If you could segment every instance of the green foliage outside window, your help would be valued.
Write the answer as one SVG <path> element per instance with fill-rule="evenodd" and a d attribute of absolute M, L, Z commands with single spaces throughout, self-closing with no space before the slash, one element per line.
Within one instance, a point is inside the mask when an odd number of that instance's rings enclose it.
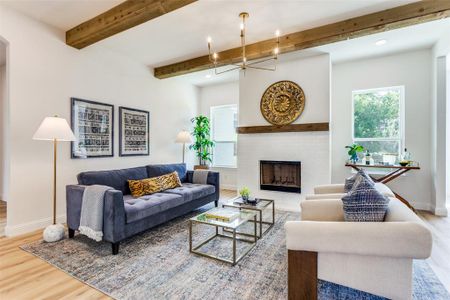
<path fill-rule="evenodd" d="M 370 152 L 379 154 L 386 153 L 398 153 L 400 149 L 401 134 L 400 131 L 400 112 L 401 90 L 398 88 L 388 88 L 380 90 L 366 91 L 353 94 L 354 106 L 354 141 L 361 145 Z"/>

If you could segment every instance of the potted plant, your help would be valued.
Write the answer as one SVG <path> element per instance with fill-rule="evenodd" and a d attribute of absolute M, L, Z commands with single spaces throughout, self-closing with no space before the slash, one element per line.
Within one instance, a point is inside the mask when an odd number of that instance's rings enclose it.
<path fill-rule="evenodd" d="M 359 152 L 363 152 L 364 151 L 364 147 L 356 143 L 353 143 L 353 144 L 349 146 L 345 146 L 345 148 L 349 149 L 348 154 L 350 157 L 350 162 L 351 160 L 354 164 L 355 163 L 358 161 L 358 157 L 357 153 Z"/>
<path fill-rule="evenodd" d="M 194 125 L 194 129 L 192 134 L 195 139 L 195 141 L 189 148 L 194 150 L 196 153 L 196 155 L 199 159 L 199 165 L 194 166 L 194 169 L 209 169 L 208 163 L 212 161 L 212 147 L 214 146 L 214 142 L 210 138 L 210 122 L 208 117 L 200 115 L 192 119 L 191 121 Z"/>
<path fill-rule="evenodd" d="M 243 187 L 239 192 L 244 202 L 247 202 L 249 198 L 250 194 L 250 191 L 248 187 Z"/>

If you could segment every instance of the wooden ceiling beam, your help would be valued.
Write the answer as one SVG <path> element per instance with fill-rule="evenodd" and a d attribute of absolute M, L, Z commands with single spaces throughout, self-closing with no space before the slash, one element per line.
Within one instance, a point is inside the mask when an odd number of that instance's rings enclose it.
<path fill-rule="evenodd" d="M 66 44 L 79 49 L 86 47 L 99 41 L 136 26 L 197 1 L 198 0 L 128 0 L 103 13 L 71 29 L 66 32 Z"/>
<path fill-rule="evenodd" d="M 279 53 L 285 53 L 324 45 L 336 42 L 372 34 L 418 24 L 449 17 L 450 15 L 450 0 L 430 0 L 428 1 L 421 1 L 369 14 L 322 26 L 298 32 L 285 35 L 280 38 Z M 190 73 L 204 70 L 214 67 L 210 61 L 208 55 L 203 56 L 164 66 L 158 67 L 154 69 L 154 76 L 161 79 Z M 253 60 L 271 56 L 275 45 L 275 38 L 251 44 L 246 46 L 247 60 Z M 241 58 L 241 47 L 218 52 L 219 58 L 219 66 L 240 62 Z"/>

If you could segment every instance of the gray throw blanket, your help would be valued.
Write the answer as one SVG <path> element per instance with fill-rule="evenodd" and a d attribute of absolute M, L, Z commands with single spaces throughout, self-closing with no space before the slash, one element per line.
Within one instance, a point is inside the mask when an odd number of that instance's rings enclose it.
<path fill-rule="evenodd" d="M 86 187 L 83 194 L 81 212 L 79 231 L 81 233 L 96 241 L 101 241 L 103 236 L 103 226 L 104 196 L 106 191 L 112 189 L 111 187 L 100 185 L 92 185 Z"/>
<path fill-rule="evenodd" d="M 195 184 L 207 184 L 207 179 L 209 171 L 207 170 L 194 170 L 193 174 L 193 178 L 192 182 Z"/>

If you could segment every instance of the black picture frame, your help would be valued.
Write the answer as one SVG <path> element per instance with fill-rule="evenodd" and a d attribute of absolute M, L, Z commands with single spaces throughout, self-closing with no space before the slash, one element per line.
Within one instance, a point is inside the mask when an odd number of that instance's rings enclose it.
<path fill-rule="evenodd" d="M 71 142 L 71 159 L 95 158 L 114 157 L 114 105 L 105 103 L 99 102 L 83 99 L 72 97 L 71 100 L 71 127 L 77 139 L 77 142 Z M 92 154 L 84 154 L 80 155 L 76 148 L 78 147 L 80 139 L 80 132 L 79 127 L 80 123 L 76 124 L 76 122 L 78 119 L 75 115 L 75 111 L 77 107 L 78 103 L 82 103 L 102 107 L 109 111 L 110 115 L 109 129 L 109 149 L 111 150 L 106 151 L 111 153 L 107 154 L 100 154 L 96 155 L 91 153 Z"/>
<path fill-rule="evenodd" d="M 127 107 L 119 106 L 119 157 L 134 156 L 150 156 L 150 112 L 145 110 L 136 109 Z M 125 131 L 123 120 L 124 120 L 124 112 L 132 113 L 136 113 L 136 116 L 146 116 L 146 123 L 144 126 L 140 126 L 141 128 L 145 128 L 146 132 L 145 133 L 145 141 L 146 149 L 144 152 L 134 153 L 127 153 L 124 143 L 127 137 Z"/>

